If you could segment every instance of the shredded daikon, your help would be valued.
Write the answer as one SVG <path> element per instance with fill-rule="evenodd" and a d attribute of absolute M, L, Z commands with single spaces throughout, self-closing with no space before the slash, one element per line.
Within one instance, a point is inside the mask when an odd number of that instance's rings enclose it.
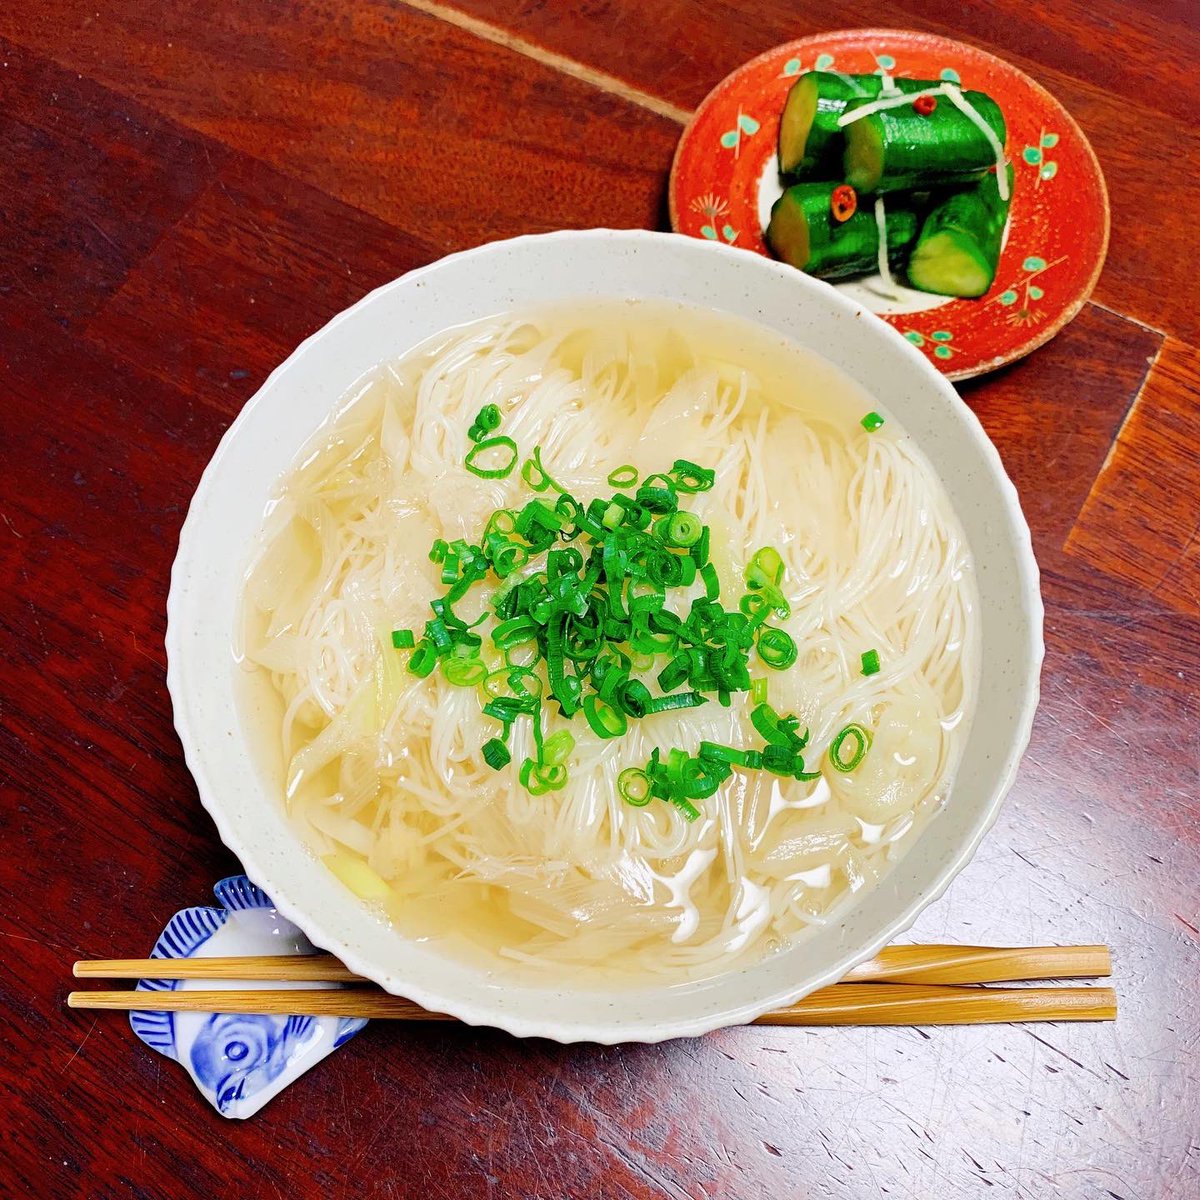
<path fill-rule="evenodd" d="M 998 195 L 1003 202 L 1009 200 L 1009 185 L 1007 167 L 1003 146 L 996 134 L 977 110 L 962 94 L 960 89 L 952 85 L 947 85 L 945 93 L 954 105 L 958 108 L 977 126 L 987 139 L 996 156 Z"/>
<path fill-rule="evenodd" d="M 844 73 L 839 71 L 831 71 L 830 73 L 837 77 L 854 90 L 857 95 L 863 97 L 867 96 L 868 94 L 853 76 Z"/>
<path fill-rule="evenodd" d="M 951 85 L 943 84 L 919 92 L 886 96 L 843 113 L 838 118 L 838 126 L 842 127 L 862 118 L 872 115 L 876 112 L 902 106 L 912 102 L 922 96 L 934 96 L 947 94 L 947 88 Z"/>
<path fill-rule="evenodd" d="M 883 196 L 877 196 L 874 208 L 878 234 L 878 270 L 888 294 L 893 298 L 897 297 L 896 287 L 889 267 L 886 225 L 886 214 Z"/>

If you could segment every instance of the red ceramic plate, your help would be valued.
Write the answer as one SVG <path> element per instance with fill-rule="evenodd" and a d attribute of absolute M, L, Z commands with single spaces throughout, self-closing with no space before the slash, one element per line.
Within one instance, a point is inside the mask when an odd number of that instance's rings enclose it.
<path fill-rule="evenodd" d="M 672 166 L 669 195 L 671 220 L 675 231 L 768 254 L 761 232 L 781 188 L 774 163 L 779 116 L 787 92 L 801 71 L 820 69 L 951 80 L 992 95 L 1007 120 L 1007 151 L 1016 173 L 1009 227 L 994 286 L 985 297 L 973 300 L 947 299 L 900 287 L 896 300 L 880 295 L 878 276 L 835 285 L 890 322 L 952 380 L 974 376 L 1020 358 L 1054 336 L 1077 312 L 1093 289 L 1108 247 L 1109 213 L 1104 180 L 1090 144 L 1066 110 L 1038 84 L 1006 62 L 964 43 L 912 31 L 872 29 L 841 31 L 809 37 L 772 49 L 733 72 L 707 96 L 682 136 Z"/>

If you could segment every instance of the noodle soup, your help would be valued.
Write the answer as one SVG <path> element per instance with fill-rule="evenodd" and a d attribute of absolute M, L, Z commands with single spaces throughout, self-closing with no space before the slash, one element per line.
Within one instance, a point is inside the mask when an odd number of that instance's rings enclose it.
<path fill-rule="evenodd" d="M 969 550 L 936 476 L 887 411 L 825 362 L 738 319 L 642 300 L 506 315 L 451 331 L 377 371 L 346 396 L 282 482 L 245 587 L 241 654 L 248 687 L 274 700 L 255 732 L 280 794 L 317 856 L 406 934 L 523 977 L 568 970 L 604 984 L 708 978 L 790 944 L 883 874 L 944 800 L 967 729 L 976 674 L 976 608 Z M 605 624 L 598 655 L 569 661 L 586 694 L 603 687 L 594 662 L 611 659 L 652 698 L 640 707 L 596 699 L 586 714 L 552 701 L 563 683 L 545 639 L 505 649 L 492 638 L 517 582 L 553 577 L 537 545 L 508 577 L 488 569 L 455 602 L 450 626 L 480 674 L 451 668 L 425 632 L 460 565 L 453 547 L 522 542 L 495 518 L 565 492 L 582 509 L 600 497 L 620 529 L 641 490 L 614 506 L 621 479 L 662 477 L 681 461 L 698 469 L 708 486 L 674 495 L 672 511 L 646 515 L 645 538 L 668 527 L 704 528 L 704 572 L 690 569 L 675 587 L 628 583 L 628 598 L 653 593 L 652 636 L 620 640 L 629 623 Z M 788 654 L 771 656 L 761 640 L 721 654 L 749 669 L 748 687 L 712 679 L 685 621 L 705 606 L 722 646 L 762 617 L 762 563 L 776 563 L 768 625 Z M 554 547 L 578 546 L 582 584 L 563 591 L 564 603 L 586 608 L 585 586 L 611 601 L 612 578 L 597 578 L 607 524 L 574 535 L 567 520 Z M 535 713 L 505 722 L 491 684 L 516 666 L 542 699 Z M 478 423 L 490 405 L 525 468 L 504 472 L 472 448 L 492 441 Z M 659 707 L 666 667 L 692 658 L 691 687 L 681 707 Z M 701 558 L 663 534 L 673 556 Z M 630 789 L 630 771 L 653 790 Z"/>

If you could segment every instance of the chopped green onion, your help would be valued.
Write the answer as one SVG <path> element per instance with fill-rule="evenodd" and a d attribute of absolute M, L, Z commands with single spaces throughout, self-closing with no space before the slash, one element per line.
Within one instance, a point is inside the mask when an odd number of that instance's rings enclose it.
<path fill-rule="evenodd" d="M 582 706 L 585 717 L 590 727 L 598 737 L 606 739 L 616 737 L 625 733 L 628 727 L 628 721 L 624 712 L 610 704 L 597 693 L 589 693 L 585 698 Z"/>
<path fill-rule="evenodd" d="M 567 780 L 567 772 L 564 766 L 558 765 L 540 764 L 531 758 L 525 758 L 519 772 L 519 782 L 533 795 L 538 796 L 552 790 L 559 790 L 564 787 Z"/>
<path fill-rule="evenodd" d="M 630 463 L 617 468 L 608 475 L 607 480 L 609 486 L 616 488 L 628 488 L 636 485 L 639 478 L 639 470 Z"/>
<path fill-rule="evenodd" d="M 831 764 L 840 772 L 849 772 L 859 765 L 871 744 L 871 733 L 859 724 L 851 723 L 839 732 L 830 745 L 828 754 Z M 851 740 L 856 744 L 850 758 L 846 758 L 842 753 L 842 747 L 847 740 Z"/>
<path fill-rule="evenodd" d="M 690 823 L 696 821 L 700 817 L 700 812 L 687 798 L 680 796 L 671 796 L 670 801 L 678 808 L 685 819 Z"/>
<path fill-rule="evenodd" d="M 638 680 L 632 678 L 623 686 L 619 698 L 620 705 L 625 713 L 638 719 L 645 715 L 648 706 L 652 698 L 648 688 Z"/>
<path fill-rule="evenodd" d="M 870 411 L 862 418 L 860 423 L 865 430 L 872 433 L 882 427 L 885 423 L 884 419 L 878 412 Z"/>
<path fill-rule="evenodd" d="M 766 665 L 776 670 L 783 670 L 794 664 L 798 657 L 798 651 L 794 640 L 786 631 L 772 627 L 765 627 L 760 632 L 756 643 L 759 656 Z"/>
<path fill-rule="evenodd" d="M 574 748 L 576 743 L 572 734 L 566 730 L 560 730 L 546 739 L 543 745 L 542 756 L 542 763 L 552 766 L 559 766 L 566 762 Z"/>
<path fill-rule="evenodd" d="M 676 511 L 666 518 L 663 539 L 666 544 L 673 547 L 688 548 L 695 544 L 702 535 L 703 525 L 699 518 L 691 512 Z"/>
<path fill-rule="evenodd" d="M 793 773 L 796 756 L 789 747 L 775 744 L 770 744 L 762 750 L 762 767 L 776 774 L 789 775 Z"/>
<path fill-rule="evenodd" d="M 706 698 L 697 692 L 693 691 L 687 691 L 652 699 L 644 705 L 644 715 L 687 708 L 697 707 L 706 703 Z"/>
<path fill-rule="evenodd" d="M 861 657 L 861 671 L 864 676 L 870 676 L 879 673 L 881 666 L 879 654 L 875 648 L 863 653 Z"/>
<path fill-rule="evenodd" d="M 468 453 L 464 461 L 465 468 L 482 479 L 495 479 L 504 478 L 511 474 L 519 456 L 516 444 L 511 437 L 499 436 L 485 439 L 477 443 Z M 492 466 L 479 466 L 476 461 L 479 456 L 487 455 L 492 460 L 497 450 L 506 451 L 506 456 Z"/>
<path fill-rule="evenodd" d="M 650 780 L 646 772 L 638 768 L 626 768 L 618 775 L 617 786 L 618 793 L 627 804 L 636 807 L 643 807 L 647 805 L 651 798 Z"/>
<path fill-rule="evenodd" d="M 792 774 L 795 779 L 802 782 L 811 781 L 822 777 L 819 770 L 810 772 L 804 769 L 804 762 L 803 758 L 800 754 L 796 754 L 794 758 L 794 768 Z"/>
<path fill-rule="evenodd" d="M 488 766 L 495 770 L 500 770 L 511 761 L 511 754 L 504 742 L 496 738 L 492 738 L 485 742 L 482 748 L 482 755 Z"/>
<path fill-rule="evenodd" d="M 393 647 L 397 649 L 412 649 L 415 645 L 415 635 L 411 629 L 397 629 L 392 631 L 391 638 Z"/>
<path fill-rule="evenodd" d="M 687 460 L 677 459 L 673 465 L 670 475 L 678 491 L 692 493 L 709 490 L 715 485 L 715 471 L 700 466 Z"/>
<path fill-rule="evenodd" d="M 752 725 L 769 744 L 782 745 L 794 750 L 802 749 L 807 740 L 807 733 L 802 737 L 796 734 L 795 730 L 798 723 L 796 717 L 781 717 L 768 703 L 760 703 L 753 708 L 750 715 Z"/>
<path fill-rule="evenodd" d="M 636 502 L 653 513 L 664 513 L 673 512 L 677 507 L 677 492 L 675 482 L 668 476 L 661 473 L 647 476 L 635 494 Z"/>
<path fill-rule="evenodd" d="M 686 652 L 680 652 L 671 661 L 657 676 L 657 682 L 664 693 L 673 691 L 689 678 L 691 670 L 691 656 Z"/>
<path fill-rule="evenodd" d="M 699 748 L 699 758 L 732 764 L 746 765 L 747 757 L 750 752 L 716 743 L 701 741 Z"/>
<path fill-rule="evenodd" d="M 495 403 L 484 405 L 475 418 L 474 425 L 486 434 L 492 433 L 501 423 L 501 413 L 499 408 Z"/>
<path fill-rule="evenodd" d="M 467 657 L 450 657 L 442 661 L 442 672 L 447 681 L 453 686 L 464 687 L 476 686 L 484 682 L 488 675 L 488 668 L 478 656 Z"/>
<path fill-rule="evenodd" d="M 437 649 L 431 641 L 423 638 L 416 646 L 407 664 L 407 670 L 412 674 L 421 678 L 427 677 L 435 668 L 439 659 Z"/>
<path fill-rule="evenodd" d="M 755 705 L 759 705 L 766 704 L 768 700 L 768 679 L 765 677 L 759 677 L 752 680 L 750 689 L 751 697 L 751 702 Z"/>
<path fill-rule="evenodd" d="M 719 598 L 720 590 L 720 585 L 715 566 L 709 560 L 700 569 L 699 574 L 704 583 L 707 600 L 715 600 Z"/>
<path fill-rule="evenodd" d="M 489 537 L 495 534 L 506 535 L 513 533 L 515 529 L 516 514 L 511 510 L 502 508 L 494 511 L 485 525 L 483 541 L 486 544 Z"/>
<path fill-rule="evenodd" d="M 552 487 L 560 493 L 566 492 L 549 474 L 542 463 L 540 446 L 535 446 L 530 457 L 523 464 L 521 470 L 522 479 L 533 490 L 537 492 L 543 492 Z"/>
<path fill-rule="evenodd" d="M 773 547 L 764 547 L 755 552 L 748 563 L 744 575 L 747 586 L 753 589 L 776 587 L 781 583 L 785 573 L 784 563 L 778 551 Z"/>

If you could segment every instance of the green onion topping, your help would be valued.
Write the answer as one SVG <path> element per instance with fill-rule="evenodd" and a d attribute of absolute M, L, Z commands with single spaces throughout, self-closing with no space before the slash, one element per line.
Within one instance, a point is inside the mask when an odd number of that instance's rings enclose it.
<path fill-rule="evenodd" d="M 500 770 L 511 761 L 511 754 L 504 742 L 497 738 L 493 738 L 485 742 L 482 748 L 483 757 L 488 766 L 495 770 Z"/>
<path fill-rule="evenodd" d="M 885 423 L 884 419 L 878 412 L 870 411 L 862 418 L 860 423 L 865 430 L 872 433 L 882 427 Z"/>
<path fill-rule="evenodd" d="M 759 656 L 766 665 L 776 670 L 786 669 L 797 661 L 798 651 L 794 641 L 786 631 L 772 627 L 764 627 L 758 635 L 757 648 Z"/>
<path fill-rule="evenodd" d="M 468 471 L 483 479 L 497 479 L 507 477 L 512 471 L 519 457 L 516 445 L 512 438 L 504 436 L 481 439 L 468 453 L 464 461 L 464 465 Z M 489 465 L 481 465 L 477 460 L 484 455 Z"/>
<path fill-rule="evenodd" d="M 407 666 L 408 671 L 414 675 L 423 678 L 428 676 L 438 664 L 438 652 L 433 643 L 426 639 L 422 639 L 417 645 L 409 659 Z"/>
<path fill-rule="evenodd" d="M 878 673 L 881 669 L 880 657 L 877 649 L 872 649 L 863 653 L 861 657 L 861 671 L 864 676 L 870 676 Z"/>
<path fill-rule="evenodd" d="M 829 759 L 834 768 L 843 773 L 849 772 L 859 765 L 871 745 L 871 733 L 861 725 L 851 723 L 841 730 L 833 740 L 829 748 Z M 854 747 L 848 758 L 843 752 L 843 745 L 850 740 Z"/>
<path fill-rule="evenodd" d="M 680 501 L 715 487 L 715 471 L 679 458 L 669 472 L 646 475 L 627 463 L 607 476 L 614 493 L 584 502 L 568 493 L 545 469 L 540 445 L 521 464 L 520 477 L 535 497 L 490 514 L 479 541 L 437 539 L 429 551 L 445 593 L 432 601 L 424 631 L 394 630 L 393 646 L 411 651 L 406 669 L 423 678 L 437 667 L 451 686 L 479 688 L 483 714 L 499 723 L 499 734 L 483 744 L 486 765 L 498 771 L 513 761 L 509 743 L 515 724 L 528 719 L 533 749 L 516 771 L 521 785 L 537 797 L 564 788 L 576 737 L 568 730 L 547 731 L 550 702 L 567 721 L 580 712 L 597 738 L 623 736 L 631 721 L 715 701 L 728 708 L 738 693 L 751 693 L 751 723 L 766 745 L 746 748 L 702 742 L 696 754 L 677 747 L 653 751 L 645 767 L 627 767 L 617 777 L 618 794 L 637 808 L 656 798 L 669 803 L 689 822 L 700 818 L 699 802 L 712 796 L 737 767 L 810 781 L 820 773 L 805 771 L 802 751 L 809 737 L 795 717 L 778 714 L 767 702 L 767 679 L 749 677 L 749 657 L 753 650 L 770 669 L 786 670 L 799 656 L 792 636 L 766 621 L 791 615 L 784 593 L 785 563 L 777 548 L 766 546 L 753 553 L 743 573 L 747 592 L 733 609 L 722 603 L 720 578 L 711 560 L 711 529 Z M 483 480 L 511 475 L 521 455 L 513 438 L 494 434 L 502 422 L 498 405 L 484 405 L 472 423 L 464 467 Z M 870 735 L 859 726 L 848 726 L 829 749 L 838 770 L 852 770 L 865 752 Z M 469 622 L 455 608 L 475 587 L 490 580 L 495 586 L 481 616 Z"/>
<path fill-rule="evenodd" d="M 645 771 L 635 768 L 627 768 L 618 775 L 617 787 L 618 793 L 625 802 L 635 807 L 642 807 L 648 804 L 651 798 L 650 780 Z"/>

